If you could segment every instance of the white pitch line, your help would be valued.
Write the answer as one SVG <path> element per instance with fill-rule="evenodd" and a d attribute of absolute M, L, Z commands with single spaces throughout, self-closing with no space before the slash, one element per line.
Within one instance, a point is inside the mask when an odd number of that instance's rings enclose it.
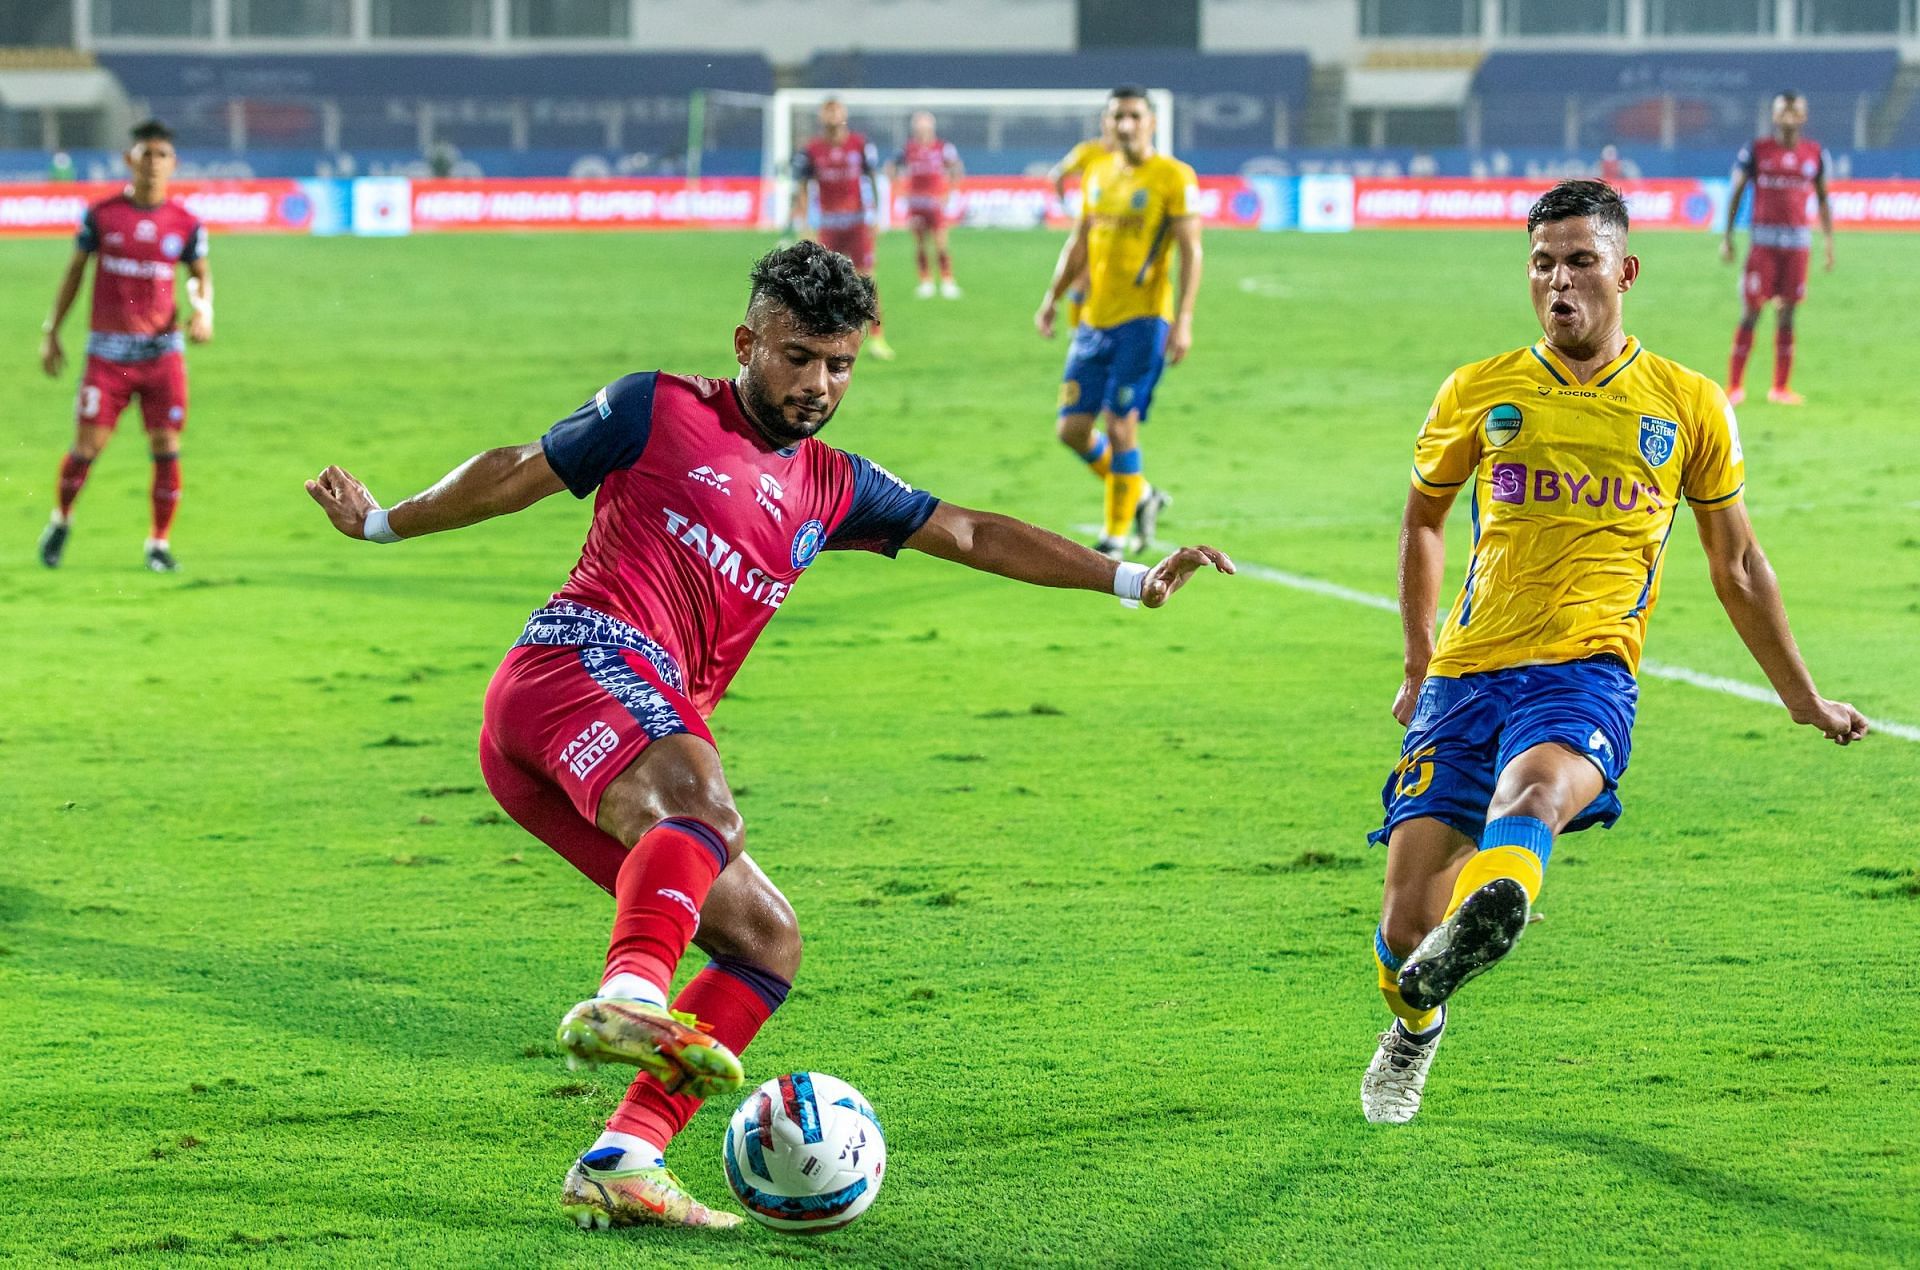
<path fill-rule="evenodd" d="M 1268 583 L 1347 602 L 1398 615 L 1398 603 L 1390 598 L 1260 564 L 1235 559 L 1237 573 Z M 1685 684 L 1760 704 L 1784 708 L 1771 689 L 1724 677 L 1643 659 L 1639 674 Z M 1920 744 L 1920 727 L 1886 720 L 1868 718 L 1872 731 Z M 1100 526 L 1078 525 L 1074 530 L 1082 534 L 1103 532 Z M 1155 542 L 1157 550 L 1165 545 Z"/>

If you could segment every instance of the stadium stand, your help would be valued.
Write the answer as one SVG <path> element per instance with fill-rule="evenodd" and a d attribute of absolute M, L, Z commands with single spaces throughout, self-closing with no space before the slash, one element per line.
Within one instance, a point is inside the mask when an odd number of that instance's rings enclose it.
<path fill-rule="evenodd" d="M 516 149 L 677 149 L 684 143 L 689 95 L 698 88 L 767 93 L 774 87 L 773 67 L 762 55 L 737 53 L 657 54 L 625 52 L 510 55 L 397 53 L 227 55 L 102 53 L 99 61 L 118 76 L 131 97 L 175 125 L 183 147 L 225 149 L 241 138 L 248 149 L 419 150 L 427 137 L 459 146 Z M 740 143 L 758 145 L 757 131 Z"/>
<path fill-rule="evenodd" d="M 1547 146 L 1578 150 L 1609 144 L 1634 144 L 1664 148 L 1737 147 L 1765 128 L 1765 105 L 1777 91 L 1792 89 L 1806 94 L 1817 134 L 1834 146 L 1852 145 L 1869 112 L 1890 89 L 1899 65 L 1897 51 L 1890 49 L 1799 52 L 1715 51 L 1616 53 L 1496 51 L 1488 56 L 1474 76 L 1471 93 L 1479 107 L 1481 144 L 1488 146 Z"/>

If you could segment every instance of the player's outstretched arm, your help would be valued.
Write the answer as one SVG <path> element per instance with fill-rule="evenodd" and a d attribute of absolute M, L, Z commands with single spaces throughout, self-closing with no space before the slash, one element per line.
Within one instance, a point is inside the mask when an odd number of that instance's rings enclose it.
<path fill-rule="evenodd" d="M 930 555 L 1030 584 L 1116 594 L 1154 609 L 1161 606 L 1196 573 L 1209 566 L 1226 575 L 1236 572 L 1233 563 L 1224 553 L 1207 546 L 1181 547 L 1149 569 L 1121 564 L 1052 532 L 1006 516 L 942 503 L 904 545 Z"/>
<path fill-rule="evenodd" d="M 549 463 L 540 442 L 504 447 L 477 454 L 427 490 L 383 510 L 364 484 L 340 467 L 332 466 L 304 484 L 307 491 L 337 529 L 350 538 L 389 541 L 455 529 L 521 510 L 567 487 Z"/>
<path fill-rule="evenodd" d="M 1193 342 L 1193 313 L 1203 269 L 1200 218 L 1195 214 L 1174 220 L 1174 232 L 1179 264 L 1179 280 L 1175 317 L 1166 348 L 1168 363 L 1176 365 L 1184 360 Z"/>
<path fill-rule="evenodd" d="M 1744 505 L 1736 504 L 1716 509 L 1696 509 L 1697 530 L 1706 552 L 1714 589 L 1731 622 L 1796 723 L 1809 725 L 1843 746 L 1864 737 L 1869 730 L 1867 722 L 1850 704 L 1821 698 L 1793 639 L 1775 575 L 1754 534 Z"/>

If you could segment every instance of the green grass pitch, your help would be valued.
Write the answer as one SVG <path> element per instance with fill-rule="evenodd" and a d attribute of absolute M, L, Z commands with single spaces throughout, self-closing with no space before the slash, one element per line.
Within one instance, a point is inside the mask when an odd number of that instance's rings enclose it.
<path fill-rule="evenodd" d="M 750 1079 L 817 1068 L 858 1084 L 886 1123 L 893 1167 L 871 1215 L 815 1242 L 765 1232 L 581 1235 L 557 1214 L 558 1180 L 625 1087 L 618 1072 L 568 1073 L 550 1042 L 557 1017 L 597 983 L 611 903 L 492 807 L 472 753 L 485 679 L 523 620 L 573 563 L 587 509 L 563 496 L 512 519 L 396 548 L 345 542 L 308 503 L 301 479 L 341 461 L 390 503 L 484 446 L 528 439 L 619 373 L 658 366 L 723 375 L 756 235 L 217 241 L 219 342 L 195 353 L 176 578 L 140 571 L 148 470 L 135 417 L 97 465 L 60 571 L 33 562 L 74 389 L 37 375 L 33 333 L 68 249 L 55 241 L 1 244 L 0 601 L 6 624 L 0 745 L 0 1261 L 460 1265 L 1102 1265 L 1666 1263 L 1879 1265 L 1920 1262 L 1920 1024 L 1914 986 L 1920 745 L 1885 735 L 1841 752 L 1769 707 L 1676 682 L 1647 680 L 1622 824 L 1556 850 L 1537 925 L 1510 962 L 1463 994 L 1418 1122 L 1396 1130 L 1363 1123 L 1356 1088 L 1383 1020 L 1368 953 L 1383 860 L 1363 846 L 1396 745 L 1397 621 L 1388 613 L 1258 580 L 1202 577 L 1164 613 L 1129 613 L 1099 597 L 1028 590 L 924 558 L 827 557 L 777 618 L 714 721 L 756 856 L 791 897 L 810 940 L 798 987 L 747 1057 Z M 1194 357 L 1166 377 L 1145 440 L 1149 475 L 1177 493 L 1163 534 L 1374 595 L 1389 595 L 1413 430 L 1449 369 L 1532 339 L 1520 234 L 1306 236 L 1210 235 Z M 1912 380 L 1920 238 L 1843 239 L 1840 273 L 1814 276 L 1799 335 L 1804 408 L 1743 410 L 1752 510 L 1820 685 L 1877 718 L 1920 725 L 1920 467 Z M 828 436 L 946 497 L 1066 528 L 1095 519 L 1099 491 L 1051 439 L 1061 349 L 1030 330 L 1054 235 L 956 235 L 963 303 L 913 300 L 908 243 L 890 235 L 880 265 L 897 363 L 865 364 Z M 1644 235 L 1628 326 L 1656 350 L 1717 374 L 1735 319 L 1735 279 L 1706 236 Z M 1760 683 L 1711 595 L 1690 526 L 1679 527 L 1648 655 L 1670 665 Z M 728 1204 L 717 1149 L 730 1105 L 708 1106 L 669 1156 L 699 1196 Z"/>

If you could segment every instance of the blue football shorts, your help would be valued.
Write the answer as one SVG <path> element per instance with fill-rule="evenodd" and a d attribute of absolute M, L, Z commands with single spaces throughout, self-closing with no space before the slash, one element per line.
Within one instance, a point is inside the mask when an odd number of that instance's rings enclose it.
<path fill-rule="evenodd" d="M 1170 329 L 1169 323 L 1157 317 L 1144 317 L 1102 329 L 1083 324 L 1074 332 L 1063 375 L 1059 413 L 1065 415 L 1107 412 L 1120 416 L 1137 411 L 1141 422 L 1146 420 L 1152 395 L 1164 367 L 1165 349 Z"/>
<path fill-rule="evenodd" d="M 1383 787 L 1384 824 L 1368 837 L 1373 844 L 1385 843 L 1397 824 L 1422 817 L 1438 819 L 1478 842 L 1500 772 L 1518 755 L 1539 744 L 1556 741 L 1586 756 L 1603 774 L 1606 786 L 1598 797 L 1574 817 L 1563 832 L 1614 824 L 1622 810 L 1616 787 L 1628 764 L 1639 687 L 1630 670 L 1615 656 L 1603 655 L 1569 663 L 1517 667 L 1456 677 L 1430 676 L 1423 684 L 1398 762 Z"/>

